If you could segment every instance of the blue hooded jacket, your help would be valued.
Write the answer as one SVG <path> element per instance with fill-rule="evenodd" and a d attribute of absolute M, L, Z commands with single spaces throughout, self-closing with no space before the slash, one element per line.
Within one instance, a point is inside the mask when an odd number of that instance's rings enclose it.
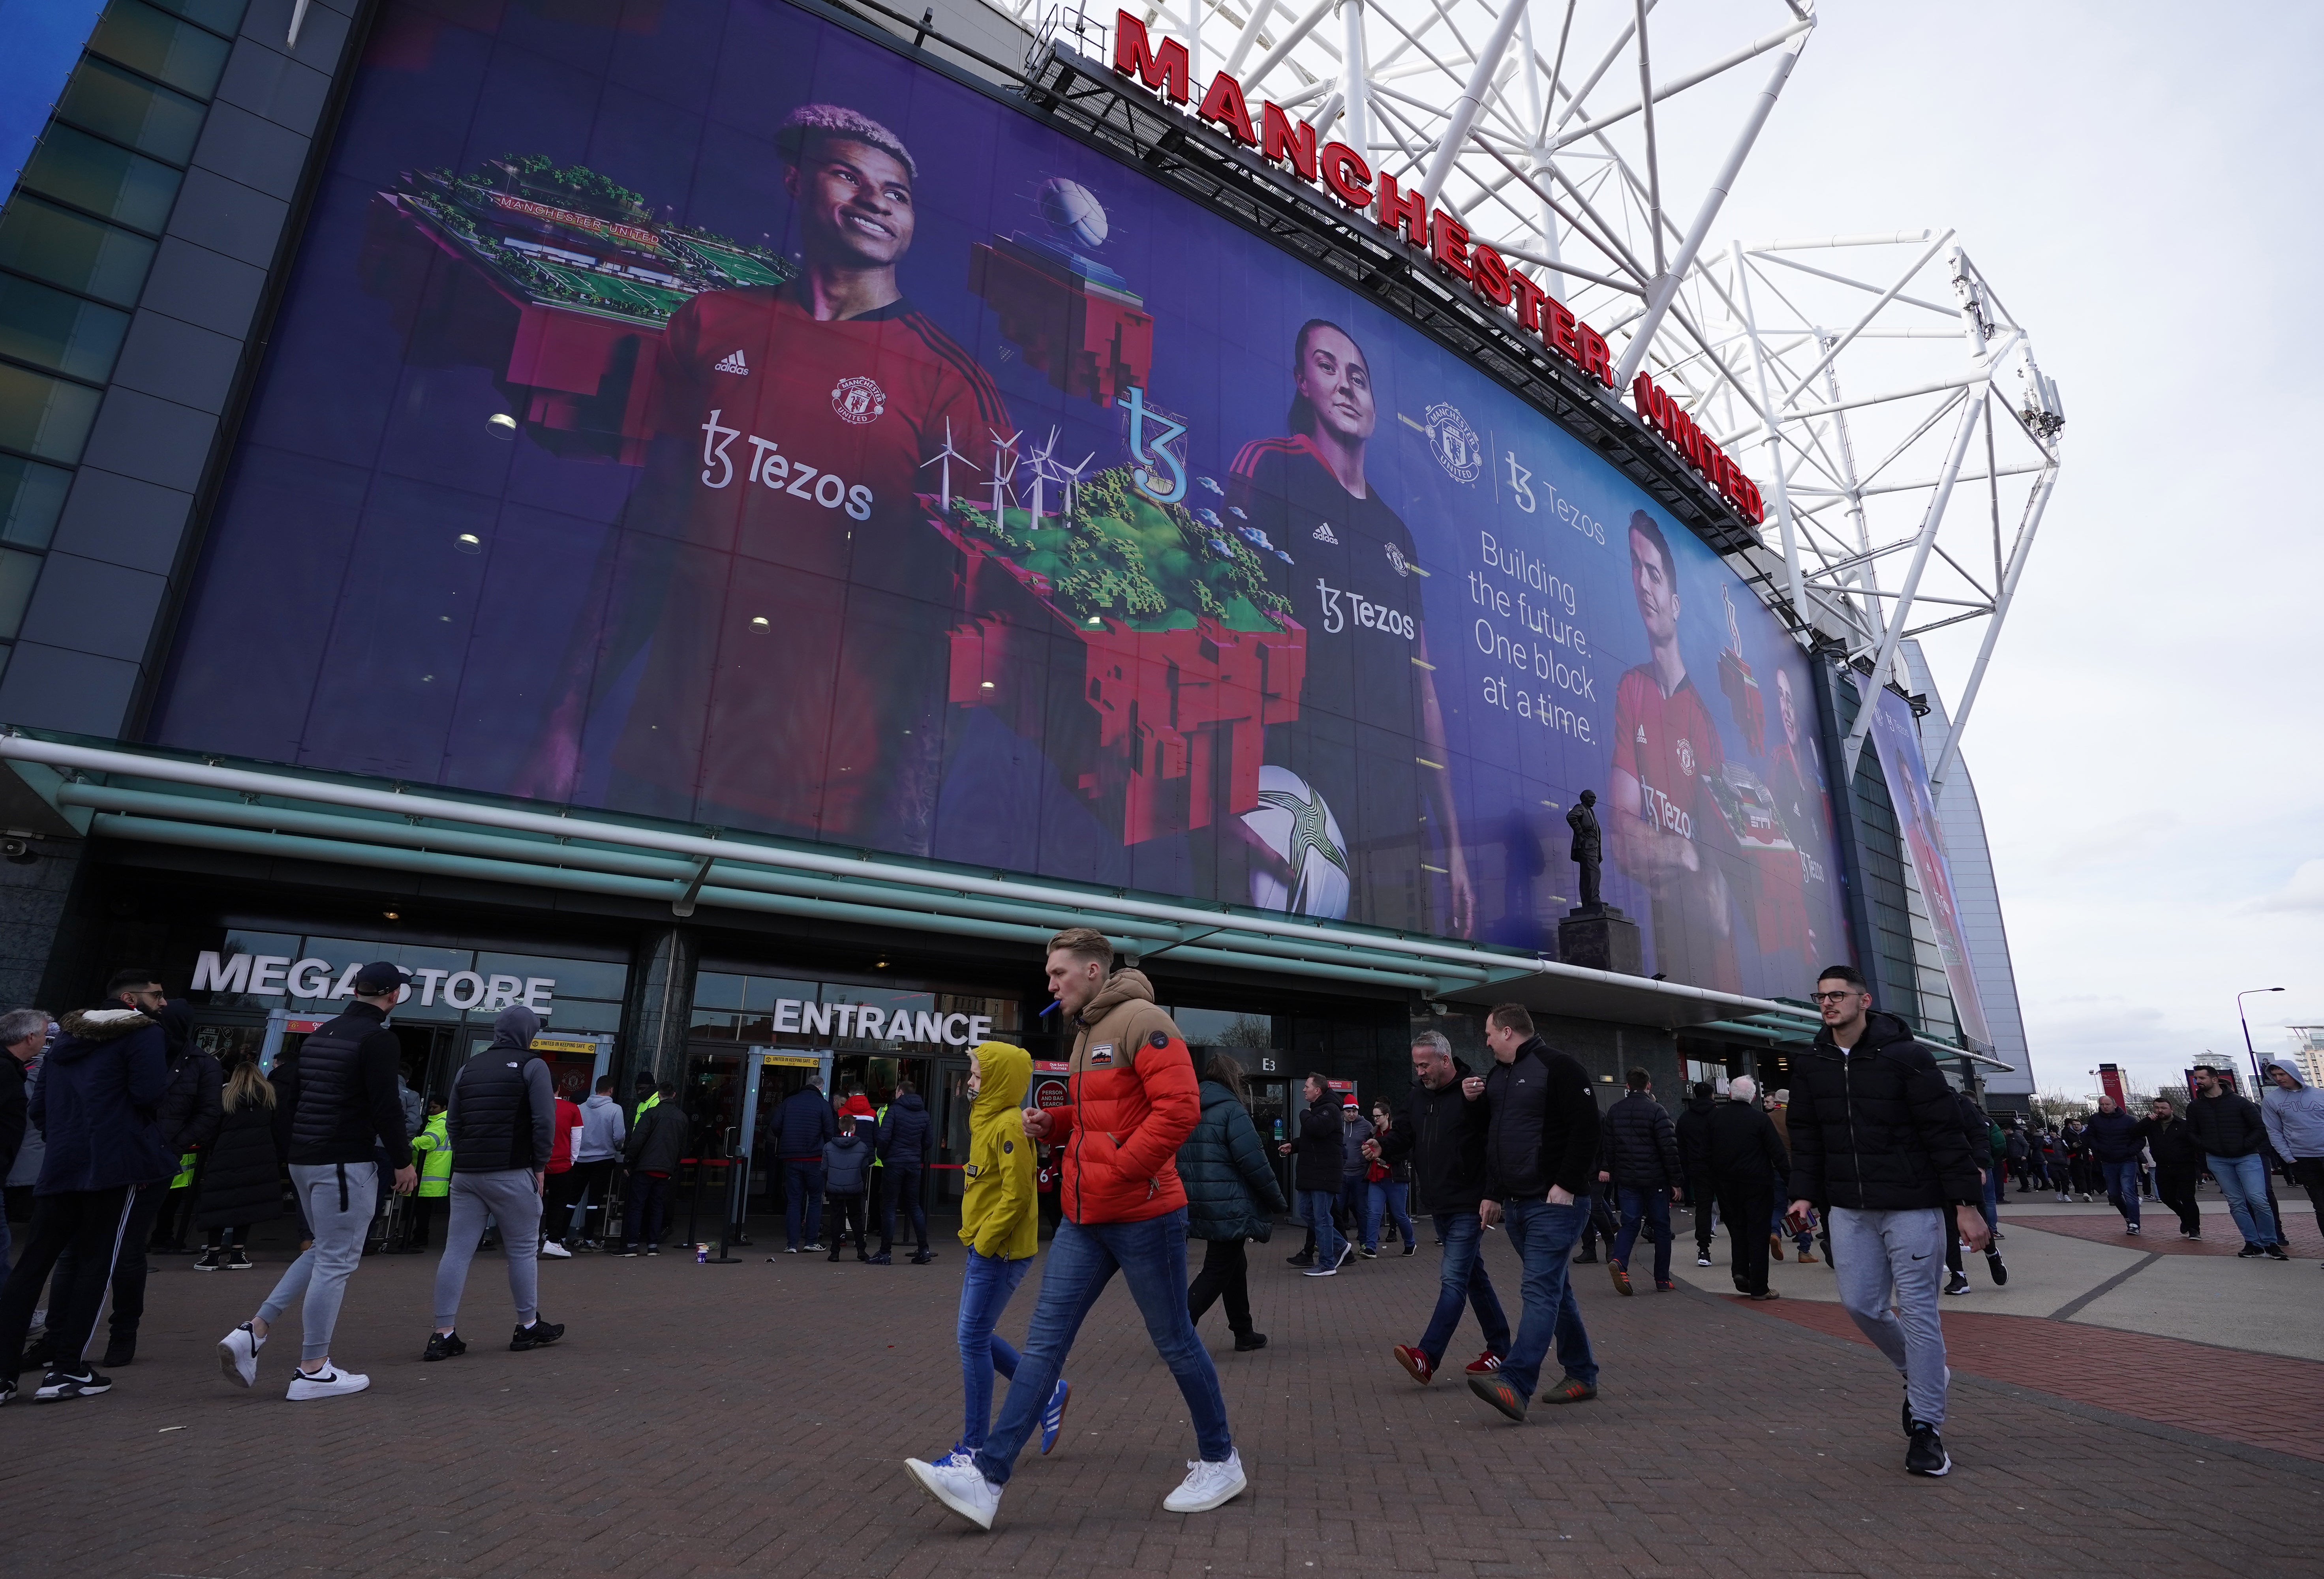
<path fill-rule="evenodd" d="M 30 1105 L 30 1117 L 45 1139 L 46 1151 L 34 1194 L 49 1195 L 100 1190 L 166 1180 L 176 1170 L 177 1161 L 162 1144 L 156 1110 L 170 1083 L 165 1036 L 161 1023 L 137 1011 L 116 1006 L 67 1013 L 60 1022 L 60 1036 L 48 1054 Z"/>

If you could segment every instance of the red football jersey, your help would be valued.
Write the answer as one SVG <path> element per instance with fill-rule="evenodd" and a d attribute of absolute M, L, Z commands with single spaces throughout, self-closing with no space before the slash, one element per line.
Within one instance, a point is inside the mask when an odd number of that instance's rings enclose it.
<path fill-rule="evenodd" d="M 907 300 L 844 321 L 818 321 L 777 289 L 704 292 L 671 317 L 659 359 L 655 424 L 660 448 L 682 457 L 682 471 L 660 471 L 680 491 L 674 551 L 638 693 L 614 760 L 620 772 L 687 795 L 704 818 L 738 812 L 760 825 L 836 837 L 897 838 L 897 797 L 931 797 L 928 766 L 943 721 L 948 629 L 955 620 L 959 555 L 927 522 L 915 495 L 938 485 L 927 464 L 946 443 L 980 466 L 1012 431 L 1000 391 L 968 353 Z M 661 525 L 632 510 L 630 525 Z"/>
<path fill-rule="evenodd" d="M 1704 819 L 1723 820 L 1723 814 L 1702 781 L 1724 767 L 1723 748 L 1718 732 L 1690 676 L 1665 695 L 1651 666 L 1642 665 L 1627 671 L 1618 682 L 1616 698 L 1613 767 L 1638 779 L 1646 803 L 1639 808 L 1665 831 L 1692 840 L 1714 839 Z"/>

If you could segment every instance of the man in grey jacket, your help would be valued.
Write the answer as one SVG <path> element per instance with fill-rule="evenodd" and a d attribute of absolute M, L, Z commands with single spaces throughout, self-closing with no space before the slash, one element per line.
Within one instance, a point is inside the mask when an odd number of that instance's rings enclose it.
<path fill-rule="evenodd" d="M 2324 1230 L 2324 1093 L 2306 1084 L 2295 1061 L 2285 1059 L 2263 1062 L 2262 1071 L 2272 1086 L 2263 1092 L 2262 1115 L 2271 1145 L 2290 1167 L 2293 1179 L 2304 1188 L 2315 1210 L 2319 1228 Z"/>
<path fill-rule="evenodd" d="M 464 1353 L 466 1346 L 456 1331 L 456 1318 L 471 1262 L 489 1216 L 497 1222 L 506 1257 L 517 1322 L 509 1348 L 519 1353 L 551 1344 L 563 1335 L 564 1326 L 540 1320 L 537 1303 L 538 1249 L 546 1174 L 553 1146 L 555 1096 L 547 1065 L 530 1048 L 541 1022 L 533 1011 L 515 1004 L 498 1014 L 492 1044 L 464 1065 L 453 1082 L 446 1122 L 454 1160 L 446 1245 L 435 1282 L 436 1327 L 422 1358 L 438 1362 Z"/>

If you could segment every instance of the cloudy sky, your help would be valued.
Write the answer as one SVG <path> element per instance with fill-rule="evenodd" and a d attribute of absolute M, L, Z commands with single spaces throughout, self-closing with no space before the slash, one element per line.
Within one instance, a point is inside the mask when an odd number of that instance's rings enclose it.
<path fill-rule="evenodd" d="M 2285 1024 L 2324 1023 L 2324 740 L 2319 740 L 2319 510 L 2302 463 L 2316 453 L 2318 306 L 2302 275 L 2318 244 L 2316 60 L 2324 57 L 2324 9 L 2281 4 L 2205 10 L 2155 4 L 1958 4 L 1940 8 L 1832 0 L 1719 227 L 1743 237 L 1952 225 L 2032 334 L 2068 411 L 2065 472 L 1965 743 L 1991 835 L 2038 1082 L 2044 1090 L 2086 1091 L 2101 1060 L 2158 1081 L 2209 1051 L 2240 1052 L 2236 992 L 2282 985 L 2287 993 L 2247 1000 L 2260 1051 L 2292 1045 Z M 1956 694 L 1974 646 L 1931 644 L 1941 683 Z"/>

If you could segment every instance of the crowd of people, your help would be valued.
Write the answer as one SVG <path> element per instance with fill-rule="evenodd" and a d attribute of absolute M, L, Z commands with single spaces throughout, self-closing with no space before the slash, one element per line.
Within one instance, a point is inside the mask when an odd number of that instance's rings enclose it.
<path fill-rule="evenodd" d="M 1031 1055 L 1001 1041 L 973 1050 L 961 1239 L 965 1253 L 955 1334 L 963 1373 L 962 1428 L 946 1454 L 906 1462 L 912 1479 L 950 1510 L 987 1529 L 1025 1446 L 1054 1451 L 1073 1391 L 1063 1372 L 1084 1317 L 1119 1271 L 1187 1406 L 1199 1455 L 1163 1506 L 1195 1513 L 1230 1501 L 1250 1484 L 1198 1322 L 1222 1304 L 1237 1354 L 1267 1346 L 1255 1324 L 1247 1249 L 1293 1211 L 1307 1242 L 1290 1260 L 1305 1277 L 1332 1278 L 1393 1240 L 1416 1255 L 1415 1197 L 1442 1253 L 1437 1294 L 1416 1338 L 1392 1354 L 1414 1382 L 1433 1383 L 1471 1314 L 1483 1346 L 1462 1369 L 1470 1391 L 1504 1420 L 1596 1400 L 1600 1372 L 1570 1278 L 1601 1243 L 1615 1290 L 1631 1297 L 1638 1242 L 1651 1245 L 1653 1290 L 1674 1291 L 1674 1207 L 1691 1211 L 1699 1267 L 1724 1226 L 1737 1293 L 1768 1301 L 1771 1259 L 1830 1263 L 1844 1308 L 1900 1377 L 1908 1473 L 1942 1476 L 1948 1387 L 1938 1297 L 1967 1291 L 1963 1253 L 1983 1253 L 1995 1283 L 2006 1282 L 1996 1207 L 2005 1186 L 2110 1199 L 2136 1235 L 2142 1198 L 2163 1200 L 2198 1237 L 2197 1179 L 2218 1180 L 2250 1257 L 2285 1258 L 2270 1161 L 2307 1190 L 2324 1228 L 2324 1099 L 2289 1062 L 2267 1062 L 2265 1101 L 2253 1104 L 2207 1066 L 2187 1106 L 2159 1097 L 2142 1119 L 2105 1100 L 2089 1120 L 2026 1131 L 1988 1116 L 1845 965 L 1816 982 L 1821 1033 L 1791 1064 L 1792 1088 L 1762 1093 L 1751 1078 L 1694 1087 L 1674 1119 L 1639 1068 L 1602 1113 L 1582 1064 L 1545 1042 L 1520 1005 L 1490 1011 L 1480 1069 L 1432 1031 L 1412 1042 L 1412 1085 L 1360 1114 L 1319 1073 L 1303 1080 L 1286 1197 L 1232 1055 L 1194 1060 L 1142 973 L 1119 969 L 1102 935 L 1077 928 L 1052 940 L 1045 968 L 1074 1039 L 1064 1104 L 1027 1107 Z M 370 1383 L 332 1355 L 337 1318 L 366 1253 L 421 1253 L 443 1224 L 423 1362 L 465 1354 L 458 1319 L 474 1255 L 495 1241 L 503 1252 L 519 1354 L 565 1336 L 540 1309 L 539 1262 L 584 1251 L 657 1254 L 687 1134 L 672 1085 L 645 1086 L 626 1109 L 606 1078 L 578 1105 L 554 1092 L 531 1010 L 511 1005 L 439 1100 L 422 1101 L 403 1080 L 389 1016 L 410 978 L 384 961 L 358 970 L 350 1005 L 272 1063 L 209 1056 L 150 971 L 117 971 L 96 1008 L 0 1014 L 0 1166 L 36 1157 L 32 1219 L 0 1291 L 0 1405 L 28 1364 L 42 1368 L 37 1402 L 99 1396 L 135 1354 L 148 1259 L 202 1235 L 198 1271 L 250 1270 L 249 1235 L 294 1210 L 301 1247 L 270 1292 L 217 1345 L 226 1380 L 252 1387 L 275 1325 L 298 1306 L 301 1352 L 286 1386 L 292 1401 L 349 1396 Z M 770 1128 L 787 1183 L 786 1253 L 887 1262 L 901 1243 L 933 1263 L 919 1178 L 934 1158 L 934 1121 L 908 1080 L 877 1108 L 858 1087 L 832 1101 L 814 1079 L 779 1104 Z M 1057 1218 L 1021 1349 L 998 1326 L 1038 1253 L 1050 1186 Z M 1485 1265 L 1484 1235 L 1503 1232 L 1521 1267 L 1514 1323 Z M 86 1358 L 109 1294 L 112 1312 L 103 1360 Z"/>

